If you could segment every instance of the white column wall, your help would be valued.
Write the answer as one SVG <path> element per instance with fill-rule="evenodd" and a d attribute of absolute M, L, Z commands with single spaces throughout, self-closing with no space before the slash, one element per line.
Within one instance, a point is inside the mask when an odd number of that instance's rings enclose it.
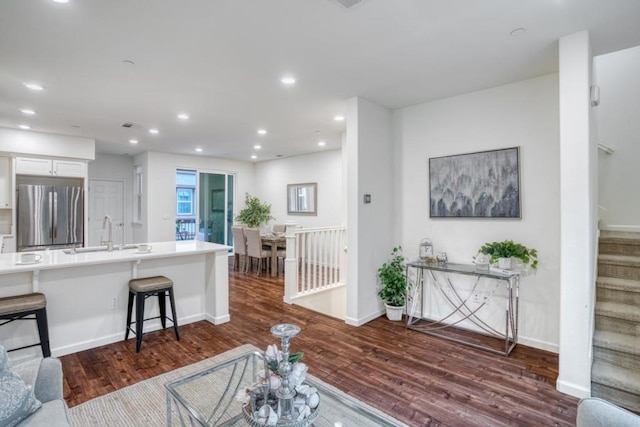
<path fill-rule="evenodd" d="M 560 81 L 560 128 L 561 194 L 561 291 L 559 376 L 557 382 L 557 390 L 579 397 L 589 397 L 591 386 L 592 339 L 594 300 L 595 205 L 597 191 L 595 181 L 597 175 L 595 145 L 590 139 L 591 117 L 589 93 L 592 59 L 588 32 L 584 31 L 559 39 Z"/>
<path fill-rule="evenodd" d="M 346 323 L 353 325 L 361 325 L 383 314 L 383 307 L 377 295 L 377 268 L 387 259 L 392 247 L 399 242 L 399 226 L 400 216 L 397 212 L 396 203 L 393 190 L 395 186 L 393 168 L 393 146 L 391 136 L 391 112 L 363 98 L 353 98 L 347 101 L 347 123 L 345 159 L 348 165 L 347 172 L 347 239 L 348 245 L 347 310 Z M 370 194 L 373 201 L 369 204 L 364 204 L 363 199 L 364 194 Z"/>
<path fill-rule="evenodd" d="M 0 128 L 0 152 L 4 152 L 19 155 L 27 155 L 57 157 L 91 160 L 95 159 L 95 141 L 94 139 L 29 131 L 20 130 L 5 128 Z"/>
<path fill-rule="evenodd" d="M 560 230 L 558 86 L 558 74 L 546 76 L 401 109 L 394 112 L 394 140 L 400 156 L 399 180 L 394 191 L 398 192 L 400 201 L 395 210 L 402 219 L 401 240 L 405 255 L 410 259 L 417 258 L 419 242 L 424 238 L 431 239 L 436 252 L 445 251 L 451 261 L 470 264 L 483 243 L 511 239 L 539 251 L 539 266 L 536 273 L 521 280 L 520 295 L 520 342 L 526 345 L 558 352 L 558 334 L 560 283 Z M 428 158 L 511 147 L 520 146 L 520 165 L 521 219 L 429 218 Z M 466 278 L 456 277 L 457 284 L 466 286 Z M 492 310 L 501 305 L 496 301 L 490 304 Z"/>
<path fill-rule="evenodd" d="M 269 224 L 283 224 L 288 221 L 293 221 L 303 227 L 340 226 L 344 224 L 345 220 L 342 215 L 342 157 L 341 150 L 329 150 L 310 154 L 255 163 L 255 189 L 251 194 L 258 197 L 263 201 L 271 205 L 271 213 L 274 218 Z M 291 184 L 317 182 L 317 215 L 287 215 L 287 185 Z M 240 196 L 240 201 L 244 201 L 244 192 Z"/>

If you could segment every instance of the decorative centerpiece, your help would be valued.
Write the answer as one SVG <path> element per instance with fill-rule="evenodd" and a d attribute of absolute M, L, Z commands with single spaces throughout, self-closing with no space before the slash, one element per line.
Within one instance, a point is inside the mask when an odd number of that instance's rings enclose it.
<path fill-rule="evenodd" d="M 247 389 L 247 393 L 238 397 L 244 402 L 243 413 L 246 421 L 253 426 L 305 427 L 310 425 L 319 414 L 320 400 L 317 390 L 304 382 L 308 368 L 304 363 L 298 362 L 303 356 L 302 351 L 290 355 L 289 348 L 289 340 L 300 333 L 300 327 L 290 324 L 279 324 L 271 327 L 271 334 L 281 339 L 282 351 L 278 350 L 277 345 L 269 345 L 265 353 L 261 355 L 265 363 L 264 376 L 261 382 Z"/>

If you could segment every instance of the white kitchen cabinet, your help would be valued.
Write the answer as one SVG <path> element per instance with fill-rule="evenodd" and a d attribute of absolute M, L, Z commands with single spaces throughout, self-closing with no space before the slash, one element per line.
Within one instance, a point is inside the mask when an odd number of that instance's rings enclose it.
<path fill-rule="evenodd" d="M 0 209 L 6 209 L 11 208 L 12 204 L 12 179 L 12 175 L 10 171 L 10 159 L 7 157 L 0 157 Z"/>
<path fill-rule="evenodd" d="M 2 240 L 2 245 L 0 248 L 0 253 L 11 253 L 15 252 L 15 239 L 11 236 L 4 236 Z"/>
<path fill-rule="evenodd" d="M 39 175 L 66 177 L 85 177 L 86 170 L 86 166 L 85 162 L 69 160 L 34 158 L 28 158 L 16 157 L 16 174 Z"/>

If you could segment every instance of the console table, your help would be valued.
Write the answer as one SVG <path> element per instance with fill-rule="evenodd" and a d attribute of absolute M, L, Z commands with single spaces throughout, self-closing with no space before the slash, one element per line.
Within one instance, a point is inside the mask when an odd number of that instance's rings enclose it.
<path fill-rule="evenodd" d="M 516 346 L 518 338 L 518 314 L 520 273 L 516 271 L 481 269 L 473 265 L 450 263 L 428 263 L 421 261 L 409 262 L 406 267 L 407 289 L 407 327 L 428 334 L 507 356 Z M 481 344 L 477 344 L 464 339 L 445 335 L 439 332 L 443 329 L 455 326 L 464 321 L 468 321 L 481 330 L 481 334 L 504 340 L 504 349 L 500 350 Z M 488 323 L 486 319 L 482 320 L 483 309 L 489 306 L 499 296 L 505 297 L 504 318 L 505 329 L 504 333 Z M 450 310 L 440 319 L 430 319 L 425 315 L 424 296 L 428 291 L 435 292 L 443 299 Z M 472 283 L 465 290 L 455 286 L 455 278 L 462 276 L 473 276 Z"/>

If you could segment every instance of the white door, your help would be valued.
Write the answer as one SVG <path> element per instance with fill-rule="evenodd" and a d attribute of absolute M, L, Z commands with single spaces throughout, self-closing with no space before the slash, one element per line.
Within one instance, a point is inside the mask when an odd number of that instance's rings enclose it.
<path fill-rule="evenodd" d="M 115 246 L 123 242 L 124 230 L 124 181 L 97 180 L 89 180 L 89 227 L 88 246 L 99 246 L 102 242 L 108 239 L 108 231 L 104 230 L 103 236 L 103 220 L 106 214 L 112 218 L 113 230 L 113 242 Z"/>

